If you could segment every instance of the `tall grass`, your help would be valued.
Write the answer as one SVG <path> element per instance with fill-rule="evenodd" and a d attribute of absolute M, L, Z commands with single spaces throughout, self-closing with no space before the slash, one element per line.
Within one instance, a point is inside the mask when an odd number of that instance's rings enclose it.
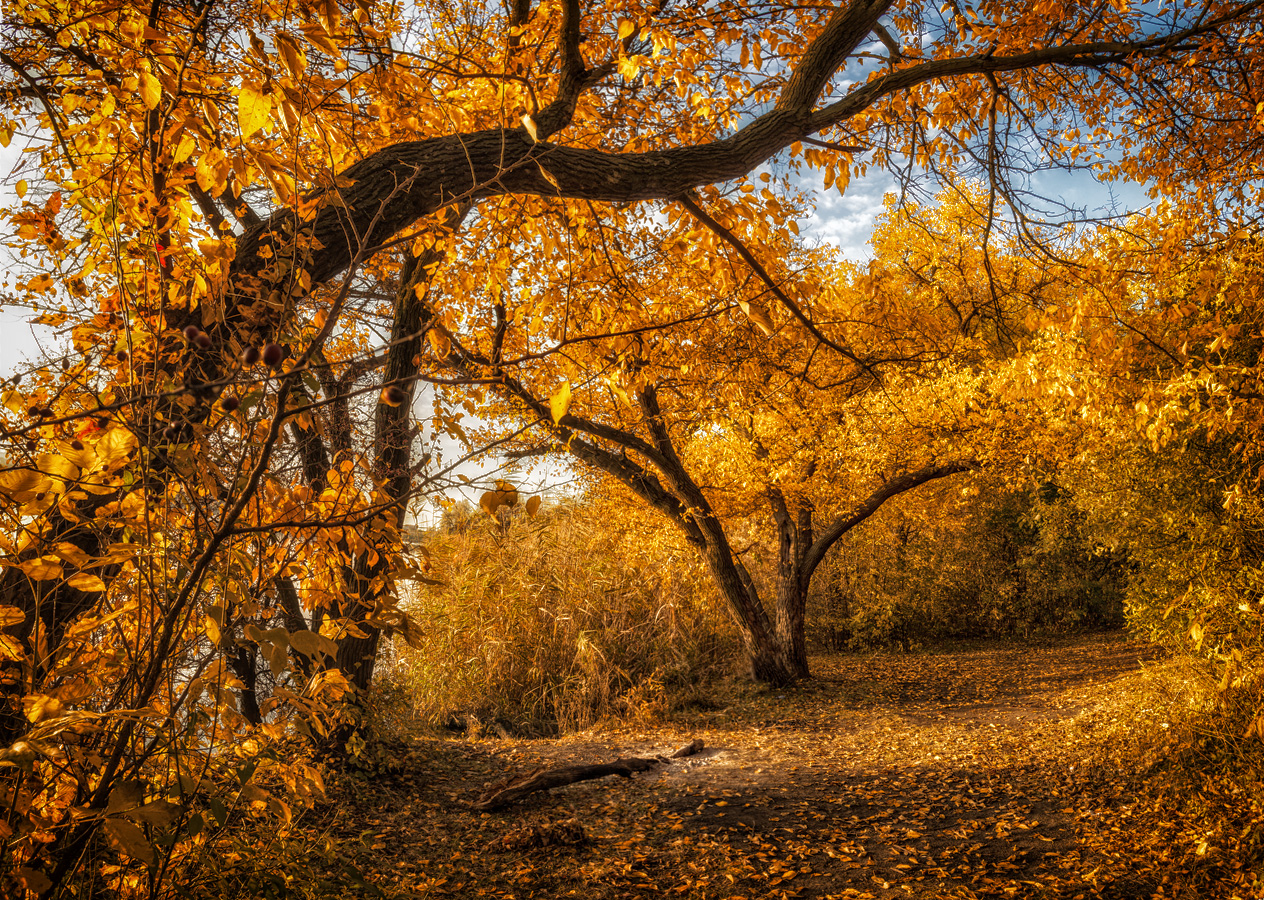
<path fill-rule="evenodd" d="M 714 675 L 727 671 L 737 650 L 707 576 L 687 549 L 642 511 L 621 508 L 616 515 L 594 505 L 567 503 L 544 508 L 534 520 L 520 513 L 503 522 L 477 517 L 462 534 L 429 534 L 424 543 L 440 585 L 419 584 L 405 605 L 422 633 L 417 648 L 397 643 L 386 672 L 395 707 L 427 727 L 462 720 L 534 732 L 583 729 L 604 719 L 656 715 L 703 692 Z"/>

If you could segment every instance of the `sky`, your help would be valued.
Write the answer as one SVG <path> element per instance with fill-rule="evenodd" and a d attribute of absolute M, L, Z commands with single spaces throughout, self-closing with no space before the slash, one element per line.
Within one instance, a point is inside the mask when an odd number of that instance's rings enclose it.
<path fill-rule="evenodd" d="M 12 283 L 17 267 L 10 253 L 0 247 L 0 258 L 3 262 L 3 272 L 0 276 L 0 380 L 7 377 L 27 360 L 39 359 L 40 342 L 52 345 L 50 329 L 28 325 L 31 314 L 26 310 L 2 304 L 7 292 L 2 285 Z M 14 187 L 22 173 L 14 170 L 22 163 L 20 140 L 15 138 L 8 148 L 0 148 L 0 207 L 7 209 L 16 204 L 18 199 Z"/>

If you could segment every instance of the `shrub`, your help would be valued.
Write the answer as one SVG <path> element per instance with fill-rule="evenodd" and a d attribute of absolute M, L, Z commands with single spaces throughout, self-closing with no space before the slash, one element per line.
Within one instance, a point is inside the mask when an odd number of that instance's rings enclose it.
<path fill-rule="evenodd" d="M 1085 517 L 1069 494 L 1052 483 L 1019 491 L 976 481 L 975 490 L 963 497 L 960 484 L 930 488 L 921 497 L 895 501 L 836 547 L 815 578 L 810 606 L 812 636 L 831 649 L 854 649 L 897 644 L 907 648 L 929 640 L 1041 634 L 1118 627 L 1123 625 L 1124 553 L 1095 544 L 1086 532 Z"/>

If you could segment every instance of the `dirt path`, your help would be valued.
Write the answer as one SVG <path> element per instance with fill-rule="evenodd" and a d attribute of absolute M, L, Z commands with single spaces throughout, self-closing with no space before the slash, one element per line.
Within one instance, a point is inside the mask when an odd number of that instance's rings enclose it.
<path fill-rule="evenodd" d="M 586 897 L 980 897 L 1133 898 L 1193 896 L 1188 878 L 1160 866 L 1159 833 L 1147 829 L 1123 776 L 1101 751 L 1118 730 L 1120 716 L 1133 717 L 1144 650 L 1118 640 L 1094 638 L 1047 648 L 1018 647 L 957 653 L 833 657 L 815 660 L 816 681 L 789 691 L 757 693 L 728 709 L 702 714 L 673 727 L 582 735 L 556 740 L 434 741 L 413 749 L 406 777 L 364 793 L 361 804 L 344 812 L 334 829 L 364 840 L 368 870 L 415 896 Z M 694 736 L 707 742 L 706 752 L 633 779 L 590 782 L 539 796 L 505 812 L 478 815 L 465 807 L 486 782 L 540 765 L 608 760 L 667 752 Z M 529 829 L 574 819 L 588 836 L 582 845 L 504 851 Z"/>

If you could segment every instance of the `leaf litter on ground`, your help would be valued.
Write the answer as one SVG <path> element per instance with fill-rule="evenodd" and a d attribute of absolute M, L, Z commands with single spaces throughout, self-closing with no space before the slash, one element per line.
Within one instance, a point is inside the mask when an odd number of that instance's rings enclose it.
<path fill-rule="evenodd" d="M 1045 646 L 1011 645 L 962 651 L 821 656 L 813 660 L 814 680 L 785 690 L 753 690 L 723 711 L 691 714 L 656 727 L 615 726 L 553 739 L 419 739 L 398 745 L 395 774 L 379 781 L 345 779 L 319 827 L 360 850 L 356 863 L 391 897 L 590 898 L 646 897 L 1035 898 L 1253 897 L 1261 885 L 1234 855 L 1250 842 L 1227 835 L 1210 851 L 1163 792 L 1146 787 L 1148 733 L 1162 725 L 1145 670 L 1163 666 L 1151 648 L 1116 637 L 1091 637 Z M 665 754 L 694 737 L 705 741 L 706 751 L 639 776 L 586 782 L 532 797 L 500 813 L 479 813 L 470 805 L 489 783 L 535 768 Z"/>

